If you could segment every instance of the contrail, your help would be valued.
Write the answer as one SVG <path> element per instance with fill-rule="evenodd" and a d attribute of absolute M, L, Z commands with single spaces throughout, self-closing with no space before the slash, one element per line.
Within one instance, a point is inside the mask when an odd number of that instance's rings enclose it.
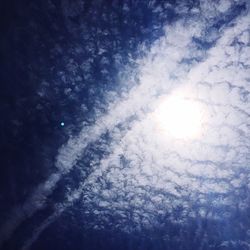
<path fill-rule="evenodd" d="M 22 248 L 22 250 L 28 250 L 32 245 L 39 237 L 44 230 L 60 216 L 66 209 L 72 205 L 75 200 L 79 199 L 80 196 L 82 192 L 81 193 L 82 185 L 79 189 L 75 190 L 69 194 L 67 195 L 67 199 L 64 203 L 55 205 L 55 210 L 49 217 L 45 219 L 42 223 L 34 232 L 31 238 L 28 239 L 24 244 Z"/>

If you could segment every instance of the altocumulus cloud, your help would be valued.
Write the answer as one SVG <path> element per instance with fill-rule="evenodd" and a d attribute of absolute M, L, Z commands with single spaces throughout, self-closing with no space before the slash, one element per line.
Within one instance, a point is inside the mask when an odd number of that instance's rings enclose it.
<path fill-rule="evenodd" d="M 86 147 L 97 141 L 107 151 L 104 155 L 93 160 L 90 164 L 92 168 L 91 173 L 79 184 L 79 188 L 69 190 L 64 203 L 55 205 L 55 212 L 35 231 L 33 236 L 25 244 L 23 249 L 28 249 L 39 236 L 42 231 L 76 200 L 81 200 L 85 214 L 93 214 L 89 226 L 101 229 L 107 226 L 119 228 L 124 231 L 128 231 L 160 226 L 162 222 L 161 217 L 168 215 L 168 220 L 172 223 L 183 223 L 186 219 L 197 216 L 214 219 L 220 219 L 229 216 L 234 207 L 244 209 L 248 206 L 249 198 L 240 199 L 239 192 L 243 185 L 250 186 L 249 157 L 250 117 L 249 86 L 250 42 L 249 11 L 246 3 L 244 9 L 234 16 L 236 6 L 245 2 L 222 1 L 218 4 L 208 1 L 203 1 L 199 8 L 187 9 L 181 4 L 175 9 L 184 17 L 165 27 L 165 34 L 154 43 L 144 57 L 137 59 L 138 69 L 134 77 L 137 79 L 130 90 L 118 95 L 114 94 L 106 95 L 109 102 L 108 111 L 104 114 L 100 112 L 95 118 L 95 123 L 84 125 L 79 135 L 70 139 L 59 151 L 56 162 L 58 172 L 50 176 L 48 180 L 37 188 L 26 203 L 15 210 L 12 216 L 1 229 L 3 233 L 1 240 L 7 239 L 21 222 L 46 205 L 46 198 L 53 190 L 60 179 L 71 171 L 85 156 Z M 202 126 L 203 131 L 201 137 L 184 140 L 165 136 L 161 133 L 152 115 L 159 104 L 159 98 L 171 95 L 175 90 L 184 93 L 185 98 L 198 102 L 205 112 L 205 116 Z M 181 208 L 179 216 L 174 216 L 175 208 Z M 230 21 L 220 24 L 223 18 Z M 112 216 L 116 218 L 115 223 L 110 220 Z M 105 139 L 104 134 L 108 134 L 109 139 Z"/>
<path fill-rule="evenodd" d="M 107 213 L 118 215 L 123 223 L 121 227 L 126 228 L 128 218 L 135 221 L 135 225 L 139 228 L 159 223 L 156 218 L 161 214 L 169 213 L 178 206 L 182 207 L 183 216 L 171 219 L 181 222 L 180 218 L 199 215 L 213 218 L 221 218 L 228 215 L 233 207 L 240 206 L 243 210 L 247 205 L 248 199 L 240 200 L 236 198 L 241 186 L 249 185 L 249 109 L 249 15 L 243 15 L 232 22 L 229 27 L 223 27 L 213 47 L 205 52 L 198 50 L 192 38 L 202 38 L 207 27 L 199 20 L 190 20 L 184 24 L 181 20 L 166 30 L 166 36 L 154 45 L 145 60 L 140 73 L 140 85 L 131 91 L 125 107 L 118 106 L 121 110 L 114 110 L 112 116 L 108 117 L 112 122 L 112 118 L 121 114 L 124 107 L 137 116 L 135 120 L 125 133 L 118 128 L 113 129 L 112 141 L 109 146 L 114 151 L 101 161 L 94 172 L 84 184 L 84 202 L 96 215 L 105 221 Z M 158 100 L 160 95 L 171 93 L 175 88 L 185 93 L 186 97 L 199 102 L 205 111 L 206 115 L 203 126 L 203 134 L 199 139 L 179 140 L 161 135 L 150 114 Z M 187 64 L 184 60 L 198 58 L 194 63 Z M 189 204 L 196 204 L 199 208 L 196 212 Z M 133 208 L 132 219 L 130 211 L 131 206 Z M 225 212 L 221 214 L 222 207 Z"/>

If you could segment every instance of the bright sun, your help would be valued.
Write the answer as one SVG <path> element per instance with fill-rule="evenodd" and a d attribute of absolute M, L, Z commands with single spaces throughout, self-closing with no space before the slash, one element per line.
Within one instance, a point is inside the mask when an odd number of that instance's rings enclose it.
<path fill-rule="evenodd" d="M 159 128 L 166 134 L 178 139 L 193 139 L 197 138 L 201 135 L 202 131 L 202 120 L 203 116 L 201 106 L 196 102 L 177 95 L 173 95 L 169 97 L 162 100 L 159 105 L 154 114 L 156 120 Z"/>

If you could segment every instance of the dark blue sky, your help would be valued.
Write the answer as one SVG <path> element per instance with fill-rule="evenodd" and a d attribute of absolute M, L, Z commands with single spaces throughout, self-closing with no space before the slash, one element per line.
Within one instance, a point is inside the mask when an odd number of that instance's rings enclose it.
<path fill-rule="evenodd" d="M 249 5 L 247 1 L 122 1 L 80 1 L 58 0 L 16 1 L 1 1 L 0 75 L 1 115 L 0 130 L 1 162 L 0 189 L 0 249 L 32 249 L 131 250 L 250 249 L 250 219 L 249 122 L 249 36 Z M 150 118 L 160 100 L 180 88 L 185 98 L 200 103 L 206 114 L 203 124 L 202 137 L 181 140 L 158 133 L 157 126 Z"/>

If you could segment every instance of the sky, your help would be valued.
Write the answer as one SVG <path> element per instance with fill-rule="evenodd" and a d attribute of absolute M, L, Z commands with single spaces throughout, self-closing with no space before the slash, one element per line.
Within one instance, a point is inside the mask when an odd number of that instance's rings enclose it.
<path fill-rule="evenodd" d="M 19 203 L 11 207 L 11 211 L 0 226 L 0 245 L 10 247 L 12 241 L 21 238 L 22 243 L 16 249 L 37 249 L 46 246 L 46 233 L 61 234 L 55 228 L 62 223 L 70 230 L 72 224 L 64 218 L 70 214 L 79 224 L 78 233 L 91 231 L 102 242 L 104 237 L 97 235 L 107 232 L 113 237 L 115 242 L 120 240 L 116 233 L 133 239 L 133 235 L 139 235 L 140 243 L 134 240 L 132 245 L 125 247 L 118 245 L 122 249 L 250 249 L 249 193 L 250 183 L 249 159 L 250 125 L 249 75 L 250 51 L 250 26 L 249 3 L 245 1 L 224 0 L 188 2 L 183 1 L 167 2 L 158 5 L 153 1 L 149 1 L 147 7 L 158 18 L 167 13 L 164 21 L 156 19 L 143 20 L 150 23 L 150 32 L 134 41 L 135 48 L 129 48 L 129 39 L 122 53 L 114 51 L 110 52 L 101 44 L 96 43 L 95 47 L 83 42 L 77 25 L 82 22 L 80 31 L 91 40 L 101 32 L 109 34 L 109 30 L 98 31 L 98 26 L 92 26 L 94 31 L 87 33 L 84 21 L 75 20 L 76 14 L 84 8 L 80 1 L 75 4 L 62 0 L 60 7 L 65 18 L 64 27 L 69 34 L 67 51 L 59 42 L 53 46 L 53 53 L 66 54 L 72 49 L 77 56 L 62 61 L 65 72 L 56 64 L 58 77 L 53 85 L 41 76 L 37 78 L 41 83 L 35 90 L 39 97 L 46 96 L 52 86 L 65 94 L 49 95 L 49 101 L 58 98 L 63 102 L 62 109 L 70 105 L 67 117 L 58 121 L 58 128 L 66 134 L 57 145 L 52 162 L 53 167 L 47 167 L 43 178 L 37 178 Z M 176 95 L 198 105 L 202 113 L 199 135 L 192 137 L 176 137 L 163 131 L 155 117 L 162 102 Z M 124 1 L 120 7 L 121 11 L 120 16 L 131 13 L 131 6 Z M 64 249 L 96 249 L 87 244 L 83 246 L 71 244 Z M 90 54 L 81 64 L 78 53 L 88 50 Z M 82 69 L 84 77 L 79 78 L 76 68 Z M 101 72 L 106 78 L 94 77 L 96 71 Z M 116 44 L 116 38 L 113 34 L 109 40 Z M 92 56 L 93 49 L 97 55 L 105 55 L 100 58 Z M 109 53 L 113 53 L 111 67 L 109 63 Z M 118 249 L 116 244 L 109 243 L 112 249 Z M 96 19 L 105 20 L 106 16 L 96 16 Z M 73 87 L 67 83 L 68 74 L 70 82 L 74 81 Z M 160 30 L 154 37 L 154 30 Z M 42 211 L 46 211 L 44 215 L 38 215 Z M 80 95 L 86 90 L 85 97 Z M 159 239 L 156 245 L 154 238 Z M 20 233 L 27 229 L 27 233 Z M 73 118 L 73 114 L 79 118 Z M 106 249 L 103 245 L 100 249 Z"/>

